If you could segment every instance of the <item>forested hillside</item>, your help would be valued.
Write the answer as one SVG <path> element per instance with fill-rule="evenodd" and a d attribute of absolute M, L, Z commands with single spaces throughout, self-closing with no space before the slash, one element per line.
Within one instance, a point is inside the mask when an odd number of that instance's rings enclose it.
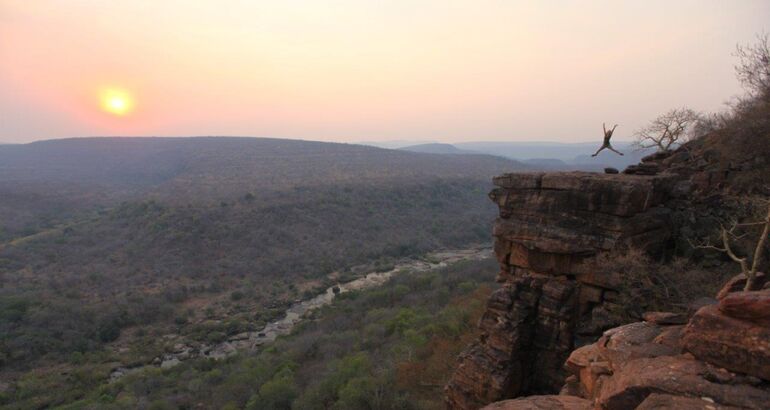
<path fill-rule="evenodd" d="M 348 281 L 368 272 L 390 269 L 396 261 L 444 248 L 461 248 L 487 241 L 495 209 L 485 198 L 493 174 L 522 168 L 519 163 L 485 155 L 448 157 L 341 144 L 245 138 L 124 139 L 100 138 L 42 142 L 0 147 L 0 382 L 14 387 L 23 375 L 65 367 L 71 370 L 91 361 L 96 353 L 124 352 L 115 365 L 152 360 L 164 335 L 181 335 L 192 343 L 216 343 L 241 332 L 254 331 L 282 314 L 292 302 L 314 296 L 333 283 Z"/>
<path fill-rule="evenodd" d="M 12 409 L 49 406 L 71 409 L 183 409 L 187 408 L 276 410 L 293 408 L 354 410 L 367 408 L 410 409 L 443 409 L 442 387 L 450 374 L 459 350 L 477 335 L 475 324 L 494 285 L 495 260 L 489 258 L 479 261 L 462 262 L 439 270 L 397 276 L 379 288 L 344 294 L 330 306 L 315 312 L 310 319 L 292 334 L 255 353 L 246 352 L 220 361 L 200 358 L 187 361 L 170 369 L 150 368 L 109 383 L 108 378 L 112 357 L 108 354 L 89 353 L 70 360 L 77 365 L 74 371 L 27 374 L 13 394 L 4 397 Z M 171 349 L 174 341 L 169 339 L 162 348 Z"/>
<path fill-rule="evenodd" d="M 411 186 L 434 180 L 474 179 L 486 181 L 500 171 L 526 168 L 521 163 L 485 155 L 460 156 L 455 158 L 354 145 L 305 141 L 258 138 L 201 137 L 197 138 L 85 138 L 43 141 L 28 144 L 0 146 L 0 239 L 29 234 L 52 226 L 77 210 L 132 201 L 154 199 L 185 206 L 191 204 L 209 204 L 235 200 L 246 196 L 261 199 L 275 192 L 290 192 L 297 188 L 328 186 L 385 185 Z"/>

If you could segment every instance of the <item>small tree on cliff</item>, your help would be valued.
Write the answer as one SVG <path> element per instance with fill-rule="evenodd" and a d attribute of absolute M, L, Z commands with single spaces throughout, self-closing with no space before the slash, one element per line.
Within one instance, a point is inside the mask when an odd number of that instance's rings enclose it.
<path fill-rule="evenodd" d="M 751 97 L 767 101 L 770 97 L 770 49 L 769 38 L 767 34 L 757 36 L 757 41 L 753 44 L 743 46 L 739 45 L 735 54 L 739 61 L 735 68 L 738 78 L 749 93 Z"/>
<path fill-rule="evenodd" d="M 752 290 L 756 277 L 765 249 L 767 240 L 770 235 L 770 200 L 765 199 L 763 201 L 767 208 L 764 218 L 760 221 L 745 223 L 740 223 L 734 222 L 729 228 L 722 226 L 719 235 L 721 246 L 717 245 L 713 245 L 709 242 L 693 246 L 698 248 L 715 250 L 727 254 L 732 260 L 740 265 L 742 274 L 746 277 L 745 291 Z M 750 233 L 745 231 L 753 228 L 761 230 L 756 242 L 750 246 L 754 249 L 745 256 L 739 256 L 734 250 L 734 243 Z M 743 230 L 743 234 L 738 233 Z"/>
<path fill-rule="evenodd" d="M 636 131 L 634 144 L 640 148 L 656 148 L 661 151 L 668 151 L 674 147 L 690 139 L 693 135 L 697 125 L 701 118 L 700 113 L 688 108 L 676 108 L 665 113 L 653 120 L 646 126 Z"/>

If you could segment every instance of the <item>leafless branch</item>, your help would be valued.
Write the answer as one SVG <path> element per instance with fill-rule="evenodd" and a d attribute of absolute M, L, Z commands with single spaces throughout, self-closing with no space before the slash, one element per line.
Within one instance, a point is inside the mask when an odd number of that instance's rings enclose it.
<path fill-rule="evenodd" d="M 686 108 L 676 108 L 665 113 L 652 121 L 646 126 L 638 130 L 635 134 L 636 139 L 635 144 L 641 148 L 657 148 L 661 151 L 668 151 L 676 145 L 678 145 L 690 138 L 696 128 L 696 124 L 700 121 L 701 115 L 692 109 Z"/>
<path fill-rule="evenodd" d="M 742 272 L 747 278 L 744 290 L 751 290 L 753 286 L 759 266 L 763 256 L 766 241 L 770 233 L 770 201 L 764 200 L 764 202 L 768 204 L 767 213 L 762 221 L 745 223 L 740 223 L 734 222 L 729 229 L 723 226 L 720 229 L 721 247 L 712 245 L 708 239 L 702 243 L 698 244 L 693 243 L 689 238 L 687 240 L 693 248 L 705 249 L 717 251 L 727 254 L 730 259 L 739 264 Z M 738 256 L 734 251 L 730 242 L 746 237 L 746 233 L 740 235 L 736 234 L 735 230 L 740 227 L 753 226 L 760 226 L 763 225 L 763 229 L 755 245 L 751 261 L 749 262 L 748 256 L 742 257 Z"/>

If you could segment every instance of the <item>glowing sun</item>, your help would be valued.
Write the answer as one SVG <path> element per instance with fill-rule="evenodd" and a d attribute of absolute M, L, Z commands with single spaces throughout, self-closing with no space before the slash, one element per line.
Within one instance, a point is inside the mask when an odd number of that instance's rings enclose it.
<path fill-rule="evenodd" d="M 100 93 L 101 108 L 108 113 L 119 116 L 124 116 L 131 113 L 134 107 L 134 102 L 132 97 L 126 90 L 111 88 L 102 90 Z"/>

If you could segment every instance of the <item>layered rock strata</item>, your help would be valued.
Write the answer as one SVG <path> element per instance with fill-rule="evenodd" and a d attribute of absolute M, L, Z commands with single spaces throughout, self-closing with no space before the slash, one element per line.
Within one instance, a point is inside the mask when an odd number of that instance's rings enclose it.
<path fill-rule="evenodd" d="M 489 196 L 499 206 L 500 212 L 494 226 L 495 252 L 501 268 L 498 280 L 504 285 L 492 295 L 480 323 L 482 337 L 461 355 L 460 363 L 446 389 L 448 407 L 455 409 L 476 409 L 491 402 L 531 394 L 554 393 L 564 384 L 563 362 L 575 347 L 576 339 L 604 329 L 598 314 L 604 305 L 612 302 L 618 282 L 617 276 L 596 271 L 591 263 L 597 255 L 622 247 L 631 247 L 653 251 L 662 249 L 671 235 L 668 209 L 662 205 L 669 197 L 674 181 L 670 176 L 618 175 L 571 172 L 551 173 L 506 174 L 494 179 L 496 187 Z"/>

